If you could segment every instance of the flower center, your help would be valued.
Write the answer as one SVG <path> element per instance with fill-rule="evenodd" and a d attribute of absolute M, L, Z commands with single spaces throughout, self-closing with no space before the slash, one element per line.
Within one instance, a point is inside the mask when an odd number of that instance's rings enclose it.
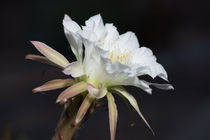
<path fill-rule="evenodd" d="M 109 51 L 109 58 L 113 64 L 115 61 L 119 61 L 122 64 L 128 65 L 130 61 L 130 59 L 132 55 L 130 54 L 132 54 L 130 50 L 120 48 L 119 46 L 108 41 L 104 41 L 106 40 L 103 37 L 99 42 L 99 46 L 103 49 L 107 51 Z"/>
<path fill-rule="evenodd" d="M 132 54 L 130 50 L 129 52 L 126 48 L 123 52 L 119 47 L 115 48 L 114 50 L 110 51 L 109 56 L 109 57 L 113 64 L 115 61 L 118 61 L 122 64 L 128 65 L 130 61 L 131 55 Z"/>

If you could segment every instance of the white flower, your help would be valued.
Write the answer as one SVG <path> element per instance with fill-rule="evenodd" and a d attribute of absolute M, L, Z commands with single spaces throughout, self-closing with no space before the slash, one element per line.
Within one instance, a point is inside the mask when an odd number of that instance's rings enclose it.
<path fill-rule="evenodd" d="M 152 78 L 159 77 L 167 81 L 167 74 L 164 68 L 157 62 L 155 57 L 150 49 L 145 47 L 140 47 L 137 37 L 133 32 L 129 32 L 119 35 L 116 27 L 112 24 L 104 24 L 100 15 L 96 15 L 87 20 L 82 28 L 75 22 L 69 16 L 65 15 L 63 21 L 64 31 L 73 52 L 76 57 L 77 61 L 71 63 L 62 55 L 45 44 L 37 41 L 32 41 L 32 44 L 46 57 L 35 55 L 27 55 L 26 58 L 61 67 L 66 75 L 70 75 L 75 78 L 75 80 L 69 79 L 58 79 L 50 81 L 34 89 L 33 92 L 37 92 L 51 90 L 59 88 L 69 87 L 59 95 L 57 102 L 63 103 L 81 93 L 84 93 L 86 96 L 76 116 L 76 123 L 80 122 L 84 116 L 91 104 L 95 99 L 99 99 L 107 96 L 109 112 L 111 139 L 114 140 L 117 123 L 117 115 L 118 117 L 117 108 L 112 93 L 116 93 L 127 100 L 134 108 L 142 118 L 149 128 L 152 129 L 147 122 L 141 113 L 135 98 L 120 86 L 127 85 L 136 86 L 151 94 L 152 92 L 150 85 L 154 86 L 158 88 L 167 90 L 169 89 L 173 89 L 173 86 L 169 84 L 164 84 L 152 83 L 139 79 L 138 76 L 145 75 L 151 76 Z M 84 50 L 82 49 L 84 44 Z"/>
<path fill-rule="evenodd" d="M 69 20 L 70 18 L 66 16 L 63 21 L 64 29 L 73 29 L 77 28 L 76 32 L 73 33 L 73 31 L 65 32 L 69 41 L 72 38 L 67 36 L 70 34 L 75 38 L 80 37 L 78 42 L 83 42 L 85 47 L 85 56 L 82 65 L 71 65 L 64 70 L 65 74 L 77 75 L 74 77 L 78 77 L 85 74 L 88 78 L 88 82 L 98 88 L 101 83 L 105 87 L 120 85 L 132 85 L 141 88 L 150 94 L 152 90 L 148 85 L 152 85 L 162 89 L 172 89 L 173 87 L 168 84 L 162 84 L 150 83 L 143 80 L 139 80 L 138 76 L 144 75 L 148 75 L 154 78 L 158 76 L 167 81 L 167 74 L 164 68 L 160 64 L 156 62 L 156 58 L 150 49 L 145 47 L 140 47 L 138 40 L 135 34 L 131 32 L 124 33 L 120 36 L 116 28 L 113 24 L 104 24 L 102 19 L 100 15 L 95 15 L 89 19 L 85 22 L 86 26 L 82 26 L 82 30 L 73 20 Z M 81 48 L 79 43 L 78 48 L 79 49 Z M 71 40 L 69 44 L 73 44 Z M 83 71 L 83 73 L 77 73 Z"/>

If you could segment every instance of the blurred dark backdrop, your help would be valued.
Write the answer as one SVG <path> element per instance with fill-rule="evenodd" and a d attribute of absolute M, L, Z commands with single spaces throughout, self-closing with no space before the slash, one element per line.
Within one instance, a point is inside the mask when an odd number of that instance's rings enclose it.
<path fill-rule="evenodd" d="M 1 3 L 0 8 L 1 19 L 0 24 L 1 32 L 0 37 L 1 41 L 0 62 L 1 60 L 0 79 L 0 89 L 1 93 L 0 102 L 0 136 L 12 134 L 15 140 L 35 140 L 39 139 L 44 140 L 49 139 L 53 136 L 55 127 L 60 115 L 62 108 L 58 107 L 55 103 L 56 98 L 61 90 L 49 92 L 42 94 L 32 94 L 31 90 L 35 87 L 40 85 L 44 82 L 52 79 L 65 77 L 61 72 L 49 66 L 26 60 L 24 60 L 24 56 L 29 53 L 34 53 L 39 54 L 28 41 L 31 40 L 39 40 L 51 46 L 63 54 L 71 61 L 76 60 L 68 47 L 68 43 L 63 33 L 62 20 L 65 13 L 69 14 L 74 20 L 83 25 L 85 20 L 100 12 L 105 22 L 114 23 L 118 28 L 119 32 L 123 33 L 129 30 L 134 31 L 138 37 L 141 45 L 144 45 L 152 49 L 158 60 L 166 69 L 169 76 L 169 80 L 175 87 L 175 91 L 163 91 L 154 89 L 152 97 L 139 89 L 129 87 L 129 91 L 136 97 L 143 113 L 156 132 L 154 137 L 139 116 L 136 113 L 133 118 L 123 101 L 120 98 L 116 97 L 119 113 L 119 117 L 116 140 L 210 140 L 210 96 L 209 92 L 210 64 L 210 2 L 202 0 L 104 0 L 34 0 L 16 1 L 8 0 Z M 109 140 L 109 134 L 108 113 L 106 106 L 96 110 L 92 118 L 81 128 L 77 137 L 78 140 L 92 139 Z M 134 127 L 129 127 L 133 120 L 137 123 Z M 106 99 L 102 102 L 106 103 Z"/>

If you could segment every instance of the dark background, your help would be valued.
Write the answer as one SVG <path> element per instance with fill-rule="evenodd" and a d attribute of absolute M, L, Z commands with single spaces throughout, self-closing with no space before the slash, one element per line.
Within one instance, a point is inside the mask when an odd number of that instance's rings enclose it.
<path fill-rule="evenodd" d="M 30 61 L 24 59 L 24 56 L 29 53 L 39 54 L 29 42 L 29 40 L 39 40 L 49 45 L 63 54 L 71 61 L 76 60 L 68 47 L 68 43 L 63 32 L 62 20 L 65 13 L 69 15 L 80 24 L 84 25 L 84 21 L 90 17 L 98 13 L 102 15 L 104 22 L 114 23 L 121 34 L 129 30 L 135 32 L 141 44 L 146 46 L 152 49 L 158 60 L 165 68 L 169 76 L 169 80 L 175 87 L 175 91 L 163 91 L 154 89 L 152 96 L 144 93 L 141 89 L 130 87 L 128 89 L 136 98 L 143 113 L 157 134 L 154 137 L 139 116 L 135 114 L 132 116 L 123 101 L 118 97 L 115 98 L 118 106 L 119 116 L 116 140 L 210 140 L 210 97 L 209 93 L 210 63 L 210 2 L 202 0 L 111 0 L 56 0 L 16 1 L 8 0 L 0 3 L 1 26 L 0 37 L 0 59 L 1 63 L 0 76 L 0 135 L 5 140 L 7 135 L 12 135 L 14 140 L 44 140 L 49 139 L 53 136 L 55 127 L 60 115 L 62 108 L 55 104 L 56 98 L 61 90 L 54 91 L 41 94 L 32 94 L 31 90 L 45 82 L 52 79 L 65 77 L 60 71 L 49 66 Z M 107 107 L 105 106 L 97 109 L 93 116 L 80 130 L 77 139 L 80 140 L 93 139 L 108 140 L 110 136 L 109 132 L 109 128 Z M 134 119 L 137 124 L 133 127 L 129 127 Z M 106 105 L 106 99 L 102 100 Z"/>

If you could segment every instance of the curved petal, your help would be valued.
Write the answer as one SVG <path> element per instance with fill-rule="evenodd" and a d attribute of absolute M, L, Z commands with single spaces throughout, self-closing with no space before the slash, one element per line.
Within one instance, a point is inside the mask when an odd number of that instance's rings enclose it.
<path fill-rule="evenodd" d="M 103 22 L 103 20 L 100 14 L 96 14 L 98 15 L 95 15 L 91 17 L 87 20 L 85 22 L 86 26 L 89 27 L 93 27 L 102 26 Z"/>
<path fill-rule="evenodd" d="M 87 30 L 84 29 L 83 30 L 78 32 L 78 33 L 81 37 L 84 41 L 85 40 L 89 41 L 94 42 L 98 41 L 98 38 L 94 31 L 89 30 L 85 29 Z"/>
<path fill-rule="evenodd" d="M 106 54 L 107 52 L 102 50 L 99 48 L 95 47 L 91 47 L 91 48 L 88 53 L 92 55 L 89 56 L 89 58 L 87 54 L 84 61 L 84 68 L 89 80 L 88 82 L 93 85 L 97 87 L 101 83 L 103 83 L 103 86 L 106 87 L 115 85 L 119 85 L 123 84 L 124 86 L 124 79 L 125 81 L 128 77 L 130 68 L 128 66 L 120 64 L 121 63 L 117 62 L 113 64 L 112 63 L 110 60 L 111 59 L 106 58 Z M 126 85 L 128 83 L 127 81 Z M 97 83 L 94 83 L 95 82 Z M 129 84 L 130 86 L 130 83 Z"/>
<path fill-rule="evenodd" d="M 66 14 L 64 15 L 63 24 L 64 28 L 68 31 L 73 33 L 77 33 L 80 29 L 81 31 L 81 27 L 74 21 Z"/>
<path fill-rule="evenodd" d="M 130 70 L 131 70 L 128 66 L 118 63 L 120 62 L 114 62 L 116 63 L 112 64 L 111 60 L 106 57 L 107 53 L 106 55 L 107 52 L 97 47 L 91 46 L 91 44 L 87 50 L 86 48 L 86 52 L 89 54 L 85 54 L 84 65 L 85 72 L 89 80 L 88 83 L 89 83 L 95 86 L 99 86 L 100 83 L 103 83 L 104 88 L 105 87 L 117 85 L 134 85 L 132 81 L 133 76 L 132 78 L 130 75 Z M 129 79 L 129 80 L 126 79 L 130 78 Z"/>
<path fill-rule="evenodd" d="M 110 89 L 120 94 L 130 102 L 130 103 L 138 113 L 141 118 L 142 118 L 145 123 L 149 128 L 152 132 L 154 135 L 154 132 L 150 125 L 149 124 L 144 117 L 140 110 L 138 106 L 138 104 L 134 97 L 130 94 L 124 89 L 119 87 L 114 87 Z"/>
<path fill-rule="evenodd" d="M 156 58 L 153 54 L 151 50 L 145 47 L 139 48 L 139 43 L 137 38 L 135 34 L 131 32 L 128 32 L 117 37 L 118 32 L 115 27 L 111 24 L 106 24 L 105 26 L 107 34 L 102 42 L 94 42 L 94 39 L 90 38 L 97 38 L 94 30 L 95 24 L 97 25 L 101 19 L 96 16 L 92 19 L 88 20 L 86 24 L 88 26 L 83 27 L 86 32 L 82 32 L 87 34 L 86 38 L 83 38 L 85 48 L 84 69 L 89 81 L 87 82 L 89 83 L 97 87 L 98 87 L 100 83 L 103 83 L 104 87 L 107 87 L 119 85 L 130 85 L 134 86 L 139 87 L 151 95 L 152 91 L 148 84 L 143 81 L 138 79 L 138 76 L 147 74 L 154 78 L 154 77 L 158 76 L 166 80 L 167 80 L 167 74 L 163 67 L 158 63 L 156 62 Z M 108 41 L 111 37 L 112 35 L 113 40 L 117 39 L 113 44 Z M 112 61 L 111 52 L 115 51 L 115 56 Z M 129 59 L 125 58 L 129 56 Z M 123 53 L 122 55 L 119 53 Z"/>
<path fill-rule="evenodd" d="M 143 80 L 139 80 L 138 77 L 130 77 L 128 78 L 124 81 L 122 85 L 128 85 L 135 86 L 140 88 L 149 94 L 152 94 L 152 90 L 149 86 L 147 82 L 146 84 Z"/>
<path fill-rule="evenodd" d="M 102 87 L 102 85 L 98 88 L 95 87 L 91 84 L 87 83 L 87 87 L 89 94 L 90 94 L 96 98 L 99 99 L 104 97 L 107 93 L 107 88 Z"/>
<path fill-rule="evenodd" d="M 31 43 L 35 46 L 37 50 L 49 59 L 49 60 L 62 67 L 66 67 L 69 63 L 69 61 L 62 55 L 58 52 L 51 48 L 45 44 L 41 42 L 37 41 L 31 41 Z"/>
<path fill-rule="evenodd" d="M 116 27 L 112 24 L 105 24 L 105 29 L 107 33 L 107 37 L 106 35 L 105 40 L 106 41 L 113 43 L 115 42 L 113 41 L 116 41 L 119 37 L 119 32 L 118 32 Z"/>
<path fill-rule="evenodd" d="M 148 84 L 138 79 L 138 77 L 134 74 L 132 72 L 132 68 L 129 67 L 129 66 L 122 64 L 121 63 L 117 61 L 114 63 L 112 63 L 110 59 L 106 57 L 106 53 L 108 52 L 96 47 L 89 45 L 90 49 L 85 50 L 88 51 L 89 55 L 85 56 L 84 65 L 85 72 L 89 79 L 89 81 L 88 82 L 93 85 L 97 86 L 101 83 L 103 83 L 104 87 L 107 87 L 119 85 L 129 85 L 138 87 L 150 94 L 152 93 L 152 89 L 150 88 Z"/>
<path fill-rule="evenodd" d="M 132 59 L 132 63 L 136 66 L 133 67 L 137 67 L 136 70 L 136 75 L 138 76 L 147 74 L 153 78 L 156 78 L 154 77 L 158 76 L 167 81 L 167 74 L 164 68 L 160 64 L 156 62 L 156 57 L 155 57 L 150 49 L 145 47 L 141 47 L 141 48 L 136 49 L 135 53 Z"/>
<path fill-rule="evenodd" d="M 108 102 L 109 114 L 110 130 L 111 136 L 111 140 L 114 140 L 115 139 L 115 135 L 116 131 L 117 123 L 118 114 L 117 107 L 115 103 L 115 101 L 113 95 L 109 92 L 108 91 L 107 98 Z"/>
<path fill-rule="evenodd" d="M 77 59 L 81 64 L 82 62 L 83 54 L 83 50 L 82 41 L 78 33 L 81 29 L 80 26 L 67 15 L 65 15 L 63 21 L 64 30 L 66 37 L 68 40 L 70 44 L 71 48 Z"/>
<path fill-rule="evenodd" d="M 153 73 L 154 77 L 158 76 L 163 79 L 167 81 L 168 81 L 168 78 L 167 73 L 161 64 L 160 64 L 156 62 L 154 65 L 154 73 L 153 71 L 154 75 Z"/>
<path fill-rule="evenodd" d="M 63 71 L 64 74 L 69 75 L 70 75 L 75 78 L 78 77 L 79 77 L 85 74 L 83 68 L 83 66 L 77 61 L 75 62 L 73 62 L 68 65 Z"/>
<path fill-rule="evenodd" d="M 103 20 L 100 14 L 98 14 L 96 15 L 91 17 L 86 21 L 85 22 L 86 26 L 83 27 L 83 30 L 91 31 L 95 33 L 97 37 L 96 40 L 98 40 L 104 37 L 105 35 L 105 29 L 104 25 Z"/>
<path fill-rule="evenodd" d="M 117 40 L 116 44 L 121 48 L 129 50 L 133 50 L 137 48 L 139 48 L 139 43 L 137 38 L 135 34 L 135 33 L 128 31 L 130 32 L 127 32 L 119 36 L 119 40 Z"/>
<path fill-rule="evenodd" d="M 106 74 L 104 66 L 101 60 L 100 52 L 96 48 L 93 44 L 87 41 L 85 52 L 85 56 L 83 65 L 84 67 L 85 73 L 89 80 L 88 83 L 89 83 L 97 87 L 99 83 L 103 83 L 105 77 L 106 79 Z"/>

